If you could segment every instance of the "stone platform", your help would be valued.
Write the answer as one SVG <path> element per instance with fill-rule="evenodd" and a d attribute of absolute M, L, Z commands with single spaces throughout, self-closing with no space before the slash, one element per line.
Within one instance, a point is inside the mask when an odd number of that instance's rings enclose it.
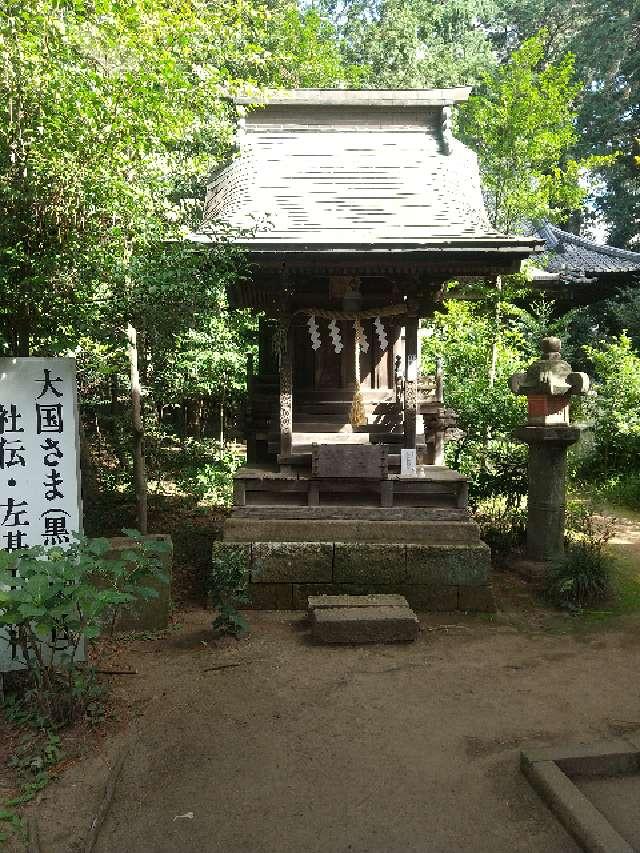
<path fill-rule="evenodd" d="M 234 505 L 231 517 L 225 522 L 224 541 L 214 543 L 213 561 L 219 561 L 231 554 L 238 557 L 248 577 L 252 607 L 259 609 L 306 609 L 308 596 L 337 595 L 400 594 L 417 610 L 494 612 L 495 604 L 489 583 L 490 550 L 480 539 L 479 528 L 468 513 L 466 478 L 442 466 L 419 466 L 418 476 L 406 477 L 382 472 L 378 479 L 331 475 L 315 477 L 308 469 L 281 471 L 268 467 L 240 469 L 234 476 Z"/>
<path fill-rule="evenodd" d="M 249 577 L 252 606 L 258 609 L 306 609 L 308 596 L 317 595 L 336 595 L 399 594 L 405 596 L 411 606 L 421 610 L 494 612 L 495 604 L 489 583 L 490 551 L 484 543 L 459 545 L 447 544 L 419 544 L 347 542 L 294 542 L 278 541 L 244 542 L 222 541 L 213 544 L 214 560 L 232 552 L 240 556 Z"/>

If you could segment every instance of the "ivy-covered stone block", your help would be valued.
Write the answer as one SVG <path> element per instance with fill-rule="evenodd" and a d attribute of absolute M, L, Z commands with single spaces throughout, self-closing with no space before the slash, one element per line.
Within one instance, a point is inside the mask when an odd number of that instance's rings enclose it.
<path fill-rule="evenodd" d="M 363 584 L 387 584 L 404 583 L 406 579 L 406 546 L 397 544 L 359 543 L 345 543 L 335 542 L 334 571 L 334 581 L 339 583 L 348 582 Z"/>
<path fill-rule="evenodd" d="M 251 579 L 253 583 L 280 582 L 328 582 L 332 581 L 333 543 L 306 542 L 254 542 L 252 548 Z"/>
<path fill-rule="evenodd" d="M 488 582 L 491 561 L 489 548 L 483 542 L 476 545 L 451 546 L 407 545 L 407 579 L 410 584 L 441 585 L 482 585 Z"/>

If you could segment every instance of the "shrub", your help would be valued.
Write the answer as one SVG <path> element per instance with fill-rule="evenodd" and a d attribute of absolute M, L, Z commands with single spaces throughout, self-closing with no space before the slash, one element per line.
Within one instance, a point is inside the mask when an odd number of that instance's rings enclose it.
<path fill-rule="evenodd" d="M 119 609 L 132 605 L 138 598 L 147 599 L 158 595 L 157 590 L 145 585 L 152 577 L 167 582 L 159 556 L 168 547 L 161 541 L 144 539 L 137 531 L 125 530 L 125 534 L 135 540 L 134 546 L 121 554 L 120 559 L 106 559 L 110 546 L 109 540 L 78 537 L 67 549 L 36 547 L 12 552 L 0 551 L 0 626 L 9 642 L 16 643 L 26 667 L 27 679 L 24 698 L 41 716 L 52 724 L 68 723 L 84 713 L 87 705 L 94 697 L 91 687 L 92 679 L 86 676 L 87 667 L 78 661 L 81 642 L 98 637 L 107 623 L 114 625 Z"/>
<path fill-rule="evenodd" d="M 606 478 L 600 478 L 595 482 L 586 480 L 585 471 L 578 480 L 576 486 L 585 490 L 592 496 L 595 502 L 628 507 L 636 511 L 640 509 L 640 473 L 633 471 L 615 473 Z"/>
<path fill-rule="evenodd" d="M 244 554 L 244 548 L 239 548 L 224 548 L 214 551 L 213 566 L 209 581 L 209 592 L 212 605 L 217 611 L 217 616 L 213 623 L 213 628 L 219 635 L 229 634 L 239 638 L 247 633 L 250 625 L 238 610 L 238 606 L 250 603 L 248 591 L 248 579 Z"/>
<path fill-rule="evenodd" d="M 633 349 L 631 340 L 625 333 L 618 338 L 608 343 L 602 341 L 598 347 L 585 347 L 585 351 L 594 365 L 596 374 L 595 395 L 589 399 L 586 412 L 592 423 L 593 442 L 591 451 L 583 465 L 585 475 L 603 472 L 607 474 L 613 471 L 635 471 L 640 453 L 640 357 Z"/>
<path fill-rule="evenodd" d="M 483 541 L 490 547 L 494 564 L 500 564 L 505 562 L 506 558 L 522 549 L 526 541 L 526 531 L 527 515 L 526 510 L 518 506 L 509 506 L 504 499 L 495 499 L 481 502 L 476 513 L 476 519 L 479 524 Z"/>
<path fill-rule="evenodd" d="M 204 454 L 200 453 L 199 457 L 193 456 L 189 462 L 179 473 L 177 481 L 181 489 L 185 492 L 207 502 L 222 506 L 230 506 L 232 502 L 233 488 L 233 474 L 240 465 L 245 461 L 246 455 L 242 449 L 234 445 L 230 445 L 224 449 L 223 458 L 211 461 L 215 453 L 210 453 L 203 458 Z M 219 452 L 219 446 L 216 442 L 215 454 Z"/>
<path fill-rule="evenodd" d="M 607 519 L 593 515 L 588 508 L 583 507 L 569 515 L 569 528 L 564 556 L 550 567 L 546 580 L 546 593 L 548 598 L 558 606 L 572 610 L 579 610 L 596 602 L 607 598 L 611 590 L 611 575 L 614 561 L 607 551 L 606 547 L 613 534 L 615 519 Z"/>
<path fill-rule="evenodd" d="M 505 513 L 519 509 L 528 489 L 527 460 L 527 447 L 504 437 L 486 442 L 464 440 L 452 453 L 452 467 L 469 478 L 469 496 L 472 507 L 477 509 L 484 501 L 503 506 Z"/>

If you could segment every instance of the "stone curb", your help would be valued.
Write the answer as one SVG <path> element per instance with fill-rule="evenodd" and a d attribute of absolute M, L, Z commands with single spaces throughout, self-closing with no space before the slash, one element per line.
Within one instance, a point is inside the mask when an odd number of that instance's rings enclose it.
<path fill-rule="evenodd" d="M 588 745 L 564 746 L 555 748 L 533 749 L 521 753 L 520 764 L 521 770 L 532 786 L 568 831 L 587 853 L 634 853 L 634 849 L 628 843 L 571 780 L 570 775 L 589 776 L 627 774 L 640 768 L 640 754 L 637 743 L 630 739 L 602 742 Z"/>

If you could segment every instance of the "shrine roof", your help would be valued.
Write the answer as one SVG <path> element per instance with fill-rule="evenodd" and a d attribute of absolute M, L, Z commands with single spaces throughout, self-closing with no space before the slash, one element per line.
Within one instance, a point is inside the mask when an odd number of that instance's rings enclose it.
<path fill-rule="evenodd" d="M 557 280 L 566 279 L 576 281 L 593 279 L 605 275 L 615 275 L 640 272 L 640 253 L 620 249 L 598 243 L 562 230 L 548 222 L 543 222 L 536 227 L 537 232 L 544 241 L 545 262 L 536 258 L 535 263 L 543 267 L 547 274 L 555 272 Z"/>
<path fill-rule="evenodd" d="M 267 92 L 262 106 L 243 115 L 250 98 L 235 99 L 240 112 L 236 157 L 213 176 L 207 193 L 204 224 L 191 239 L 205 243 L 228 239 L 256 254 L 401 252 L 436 253 L 490 252 L 510 256 L 510 263 L 534 252 L 541 243 L 536 237 L 505 237 L 490 226 L 485 210 L 476 155 L 451 134 L 451 106 L 469 97 L 469 89 L 348 91 L 344 90 L 300 90 Z"/>

